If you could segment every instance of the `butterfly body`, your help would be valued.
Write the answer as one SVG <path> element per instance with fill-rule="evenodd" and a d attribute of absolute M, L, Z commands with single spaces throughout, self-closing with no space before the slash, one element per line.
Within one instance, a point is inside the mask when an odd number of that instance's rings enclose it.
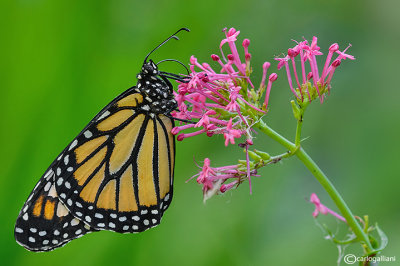
<path fill-rule="evenodd" d="M 14 232 L 16 241 L 30 251 L 48 251 L 64 245 L 70 241 L 87 233 L 102 230 L 109 230 L 121 233 L 132 233 L 141 232 L 159 224 L 164 213 L 172 201 L 175 151 L 175 140 L 171 132 L 174 122 L 169 113 L 178 105 L 173 96 L 171 84 L 165 75 L 159 72 L 157 67 L 151 60 L 143 64 L 141 72 L 137 75 L 138 81 L 137 85 L 127 90 L 117 97 L 101 110 L 53 162 L 39 181 L 25 203 L 17 219 Z"/>

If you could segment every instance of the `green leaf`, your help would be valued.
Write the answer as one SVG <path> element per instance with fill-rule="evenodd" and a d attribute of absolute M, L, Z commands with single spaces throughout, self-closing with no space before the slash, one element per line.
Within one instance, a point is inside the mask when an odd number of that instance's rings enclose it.
<path fill-rule="evenodd" d="M 388 243 L 388 239 L 387 235 L 382 231 L 384 230 L 381 230 L 379 226 L 376 224 L 375 226 L 381 241 L 380 240 L 380 245 L 378 249 L 380 251 L 384 249 L 387 245 Z"/>

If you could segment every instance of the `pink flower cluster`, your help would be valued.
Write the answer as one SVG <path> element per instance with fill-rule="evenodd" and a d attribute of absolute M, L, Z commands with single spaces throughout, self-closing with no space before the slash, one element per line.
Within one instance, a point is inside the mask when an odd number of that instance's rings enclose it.
<path fill-rule="evenodd" d="M 275 58 L 275 60 L 279 61 L 278 68 L 279 69 L 285 66 L 286 71 L 289 84 L 291 90 L 299 102 L 303 102 L 305 101 L 310 102 L 318 97 L 322 103 L 324 99 L 324 94 L 330 91 L 332 77 L 336 69 L 341 63 L 343 59 L 355 60 L 354 56 L 345 53 L 350 46 L 350 45 L 343 51 L 339 51 L 339 46 L 336 42 L 330 46 L 321 75 L 320 76 L 316 56 L 324 54 L 320 50 L 320 48 L 317 44 L 317 37 L 314 36 L 311 45 L 309 45 L 307 39 L 301 42 L 297 42 L 297 45 L 292 48 L 289 48 L 286 56 L 281 58 Z M 300 56 L 301 77 L 300 78 L 297 72 L 295 57 Z M 291 62 L 294 77 L 297 88 L 293 87 L 292 75 L 289 62 Z M 307 73 L 306 68 L 306 63 L 308 60 L 311 71 Z M 338 54 L 335 60 L 331 63 L 332 58 L 335 53 Z"/>
<path fill-rule="evenodd" d="M 263 66 L 263 75 L 259 89 L 255 90 L 249 76 L 252 70 L 250 64 L 251 55 L 249 51 L 250 40 L 244 39 L 242 43 L 244 55 L 244 61 L 240 56 L 236 44 L 240 32 L 232 28 L 228 30 L 224 29 L 225 37 L 220 43 L 221 57 L 213 53 L 210 58 L 221 68 L 219 72 L 206 63 L 200 64 L 193 55 L 190 60 L 190 82 L 179 84 L 175 97 L 179 110 L 172 113 L 175 118 L 186 120 L 196 120 L 194 124 L 181 125 L 172 129 L 172 134 L 177 135 L 177 141 L 204 133 L 210 137 L 217 134 L 223 134 L 226 147 L 230 144 L 235 144 L 235 140 L 245 136 L 246 141 L 239 146 L 246 149 L 246 165 L 242 164 L 214 168 L 210 166 L 210 160 L 206 157 L 202 169 L 198 175 L 197 182 L 202 185 L 205 199 L 219 191 L 223 193 L 247 179 L 249 183 L 251 192 L 251 182 L 250 177 L 256 175 L 256 170 L 250 168 L 250 163 L 248 146 L 253 144 L 251 135 L 253 131 L 252 125 L 266 113 L 272 84 L 277 78 L 277 73 L 270 74 L 266 85 L 267 73 L 270 63 L 266 61 Z M 229 54 L 225 57 L 223 48 L 226 43 L 229 47 Z M 235 180 L 227 184 L 223 184 L 229 179 Z M 188 130 L 193 130 L 188 133 L 181 133 Z"/>
<path fill-rule="evenodd" d="M 249 171 L 249 172 L 240 165 L 232 165 L 220 167 L 211 167 L 211 162 L 209 158 L 205 158 L 204 163 L 202 167 L 200 172 L 191 178 L 197 177 L 196 180 L 198 183 L 203 185 L 204 200 L 206 200 L 216 193 L 219 192 L 223 193 L 237 186 L 245 180 L 250 178 L 250 176 L 258 176 L 256 170 Z M 233 179 L 234 181 L 224 184 L 228 179 Z"/>
<path fill-rule="evenodd" d="M 251 139 L 251 125 L 255 122 L 254 118 L 258 118 L 265 114 L 267 108 L 259 105 L 260 101 L 256 93 L 251 93 L 254 87 L 249 77 L 251 71 L 250 62 L 251 56 L 248 50 L 250 42 L 247 38 L 242 43 L 244 51 L 244 60 L 241 59 L 236 45 L 237 37 L 241 33 L 233 28 L 224 30 L 226 38 L 223 39 L 220 44 L 222 59 L 216 54 L 211 55 L 212 60 L 217 63 L 221 69 L 219 72 L 214 70 L 209 64 L 205 63 L 200 64 L 193 55 L 190 60 L 190 82 L 179 84 L 175 97 L 178 103 L 178 111 L 171 113 L 174 117 L 186 120 L 197 120 L 196 124 L 188 124 L 176 127 L 171 132 L 177 136 L 178 141 L 204 133 L 211 137 L 216 134 L 223 134 L 225 139 L 225 145 L 231 144 L 235 144 L 235 140 L 244 135 L 247 139 Z M 267 95 L 264 101 L 267 105 L 272 83 L 278 76 L 274 73 L 269 76 L 267 87 L 265 84 L 267 71 L 271 63 L 266 62 L 264 65 L 264 74 L 260 88 L 267 89 Z M 230 52 L 225 58 L 223 51 L 223 45 L 228 44 Z M 189 133 L 181 133 L 189 129 L 196 130 Z"/>

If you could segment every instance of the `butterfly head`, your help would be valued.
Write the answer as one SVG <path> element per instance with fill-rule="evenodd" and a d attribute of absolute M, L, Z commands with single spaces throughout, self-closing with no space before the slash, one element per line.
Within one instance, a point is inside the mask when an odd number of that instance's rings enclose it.
<path fill-rule="evenodd" d="M 154 77 L 154 78 L 160 74 L 157 66 L 151 59 L 147 62 L 143 62 L 145 63 L 142 65 L 141 71 L 139 75 L 143 76 L 141 77 L 149 78 Z"/>

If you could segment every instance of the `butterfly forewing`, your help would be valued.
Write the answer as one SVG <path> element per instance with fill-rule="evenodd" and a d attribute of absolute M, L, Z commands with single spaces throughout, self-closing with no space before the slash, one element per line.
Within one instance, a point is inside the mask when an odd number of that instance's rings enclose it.
<path fill-rule="evenodd" d="M 172 199 L 172 186 L 174 158 L 174 139 L 170 133 L 173 123 L 171 119 L 161 114 L 154 114 L 140 108 L 145 102 L 141 94 L 132 89 L 131 93 L 127 93 L 124 97 L 117 101 L 106 110 L 106 114 L 93 121 L 72 143 L 63 157 L 64 164 L 57 169 L 55 180 L 57 193 L 70 211 L 77 217 L 92 227 L 101 230 L 111 230 L 119 232 L 140 232 L 159 224 L 162 215 Z"/>

